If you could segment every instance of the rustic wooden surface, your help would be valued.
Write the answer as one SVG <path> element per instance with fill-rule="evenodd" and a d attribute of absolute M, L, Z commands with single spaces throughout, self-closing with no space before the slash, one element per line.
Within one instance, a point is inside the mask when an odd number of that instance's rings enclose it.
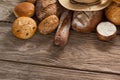
<path fill-rule="evenodd" d="M 50 67 L 43 66 L 37 65 L 25 64 L 21 63 L 11 62 L 0 61 L 0 80 L 119 80 L 119 75 L 106 74 L 102 73 L 87 72 L 83 71 L 73 70 L 60 68 Z"/>
<path fill-rule="evenodd" d="M 55 46 L 53 43 L 54 33 L 50 35 L 42 36 L 44 35 L 39 34 L 39 32 L 36 33 L 35 36 L 28 40 L 21 40 L 14 37 L 11 31 L 12 22 L 16 19 L 15 18 L 13 14 L 13 9 L 16 4 L 25 0 L 1 0 L 0 5 L 0 57 L 0 80 L 120 80 L 120 37 L 119 35 L 113 40 L 109 42 L 105 42 L 98 40 L 96 35 L 95 33 L 85 34 L 78 33 L 74 31 L 71 30 L 70 36 L 68 44 L 64 48 Z"/>

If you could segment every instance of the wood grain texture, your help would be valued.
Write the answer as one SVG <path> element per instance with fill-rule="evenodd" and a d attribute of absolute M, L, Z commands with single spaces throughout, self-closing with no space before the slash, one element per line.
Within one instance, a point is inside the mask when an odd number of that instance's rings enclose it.
<path fill-rule="evenodd" d="M 120 80 L 120 76 L 118 75 L 113 75 L 100 73 L 88 72 L 80 71 L 65 69 L 57 68 L 47 67 L 35 65 L 33 65 L 18 63 L 10 62 L 0 61 L 0 80 Z"/>
<path fill-rule="evenodd" d="M 24 0 L 0 0 L 0 21 L 7 22 L 13 22 L 15 18 L 14 13 L 13 15 L 13 10 L 16 4 L 17 4 L 21 2 L 26 1 Z"/>
<path fill-rule="evenodd" d="M 25 0 L 1 0 L 0 5 L 0 14 L 1 12 L 0 19 L 0 60 L 5 60 L 12 61 L 27 63 L 33 64 L 44 65 L 42 66 L 35 66 L 26 64 L 22 64 L 16 63 L 17 64 L 6 62 L 2 62 L 0 61 L 0 80 L 82 80 L 120 80 L 120 77 L 117 75 L 120 75 L 120 36 L 118 35 L 114 40 L 109 42 L 105 42 L 98 40 L 95 33 L 87 34 L 83 34 L 75 32 L 71 30 L 68 44 L 64 48 L 55 46 L 53 43 L 53 41 L 55 34 L 48 35 L 44 36 L 40 34 L 37 32 L 34 37 L 28 40 L 21 40 L 14 37 L 11 31 L 11 28 L 12 24 L 6 22 L 13 22 L 15 18 L 12 11 L 15 5 L 20 2 Z M 51 67 L 65 68 L 67 68 L 65 69 L 60 69 L 53 68 Z M 52 66 L 49 68 L 44 66 Z M 74 69 L 72 70 L 66 70 L 66 69 Z M 118 74 L 116 75 L 110 75 L 112 74 Z M 72 71 L 75 70 L 77 71 Z M 88 72 L 83 72 L 86 71 Z M 107 73 L 109 74 L 104 74 Z"/>
<path fill-rule="evenodd" d="M 70 68 L 86 70 L 99 71 L 116 73 L 120 74 L 120 48 L 120 44 L 119 39 L 120 41 L 120 36 L 118 35 L 113 41 L 107 42 L 99 41 L 94 33 L 88 34 L 82 34 L 71 31 L 70 38 L 68 44 L 64 48 L 55 46 L 53 43 L 54 34 L 43 36 L 45 35 L 41 35 L 38 33 L 36 33 L 36 35 L 30 39 L 28 40 L 21 40 L 14 37 L 11 31 L 11 26 L 12 26 L 9 22 L 8 24 L 4 23 L 0 23 L 0 59 L 5 60 L 10 60 L 14 61 L 30 63 L 46 65 L 51 66 L 65 67 Z"/>

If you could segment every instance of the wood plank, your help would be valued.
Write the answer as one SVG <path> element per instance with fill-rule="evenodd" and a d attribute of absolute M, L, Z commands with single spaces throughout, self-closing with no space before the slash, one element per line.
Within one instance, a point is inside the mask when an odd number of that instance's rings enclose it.
<path fill-rule="evenodd" d="M 28 40 L 21 40 L 14 37 L 11 31 L 11 26 L 12 26 L 9 22 L 8 24 L 4 23 L 0 23 L 0 59 L 3 60 L 10 60 L 14 61 L 23 62 L 29 63 L 46 65 L 51 66 L 65 67 L 69 68 L 86 70 L 97 71 L 108 72 L 112 73 L 116 73 L 120 74 L 120 40 L 120 36 L 118 35 L 113 41 L 107 42 L 99 41 L 97 38 L 95 33 L 87 34 L 82 34 L 71 31 L 70 39 L 69 40 L 68 44 L 64 48 L 55 46 L 53 43 L 54 33 L 50 35 L 46 35 L 46 36 L 41 35 L 37 32 L 35 36 L 32 38 Z"/>
<path fill-rule="evenodd" d="M 13 13 L 13 9 L 15 6 L 17 4 L 26 0 L 1 0 L 0 3 L 0 21 L 1 21 L 5 22 L 3 21 L 9 22 L 13 22 L 15 18 L 14 14 Z"/>
<path fill-rule="evenodd" d="M 95 33 L 87 34 L 82 34 L 71 31 L 71 36 L 69 42 L 67 46 L 63 48 L 58 47 L 54 45 L 53 46 L 53 42 L 54 34 L 45 36 L 41 35 L 38 32 L 32 39 L 26 40 L 20 40 L 14 37 L 11 32 L 11 24 L 6 24 L 0 23 L 0 47 L 0 59 L 6 60 L 10 60 L 23 62 L 39 64 L 55 66 L 73 68 L 80 69 L 84 70 L 103 71 L 107 72 L 120 73 L 120 68 L 119 70 L 120 65 L 120 61 L 119 57 L 120 55 L 119 48 L 120 44 L 119 41 L 120 37 L 118 35 L 117 37 L 114 41 L 108 42 L 104 42 L 97 40 L 96 34 Z M 0 18 L 0 22 L 13 22 L 15 18 L 13 14 L 13 9 L 16 4 L 25 0 L 2 0 L 0 3 L 0 14 L 1 12 Z"/>
<path fill-rule="evenodd" d="M 100 73 L 89 72 L 81 71 L 71 70 L 67 69 L 55 68 L 42 66 L 34 65 L 26 64 L 18 63 L 10 62 L 0 61 L 0 80 L 120 80 L 120 76 L 119 75 L 115 75 Z"/>

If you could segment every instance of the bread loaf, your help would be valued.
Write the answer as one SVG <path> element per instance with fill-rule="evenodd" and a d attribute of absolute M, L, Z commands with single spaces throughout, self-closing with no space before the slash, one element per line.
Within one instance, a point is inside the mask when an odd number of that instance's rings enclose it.
<path fill-rule="evenodd" d="M 38 28 L 40 33 L 45 35 L 53 32 L 57 27 L 59 23 L 59 20 L 57 16 L 56 15 L 52 15 L 48 17 L 43 20 L 39 23 Z"/>
<path fill-rule="evenodd" d="M 15 36 L 20 39 L 28 39 L 32 37 L 35 33 L 37 29 L 37 24 L 36 23 L 32 18 L 28 17 L 19 17 L 19 18 L 15 20 L 12 27 L 12 31 Z"/>
<path fill-rule="evenodd" d="M 81 32 L 84 33 L 88 33 L 94 30 L 99 22 L 101 21 L 102 17 L 102 11 L 93 11 L 89 12 L 85 11 L 86 12 L 83 11 L 79 12 L 81 11 L 77 12 L 74 12 L 73 16 L 72 27 L 75 31 Z"/>
<path fill-rule="evenodd" d="M 39 20 L 40 21 L 41 21 L 47 17 L 51 15 L 58 15 L 58 8 L 59 4 L 58 6 L 58 0 L 37 0 L 36 3 L 36 15 Z"/>
<path fill-rule="evenodd" d="M 35 11 L 35 6 L 31 3 L 27 2 L 24 2 L 17 4 L 14 9 L 14 13 L 16 17 L 21 17 L 25 16 L 28 17 L 32 17 L 33 16 Z"/>
<path fill-rule="evenodd" d="M 116 25 L 120 25 L 120 0 L 113 0 L 114 2 L 105 9 L 105 13 L 106 17 L 108 20 Z"/>
<path fill-rule="evenodd" d="M 72 13 L 71 11 L 67 10 L 63 11 L 63 12 L 60 18 L 60 22 L 58 28 L 58 29 L 55 36 L 55 44 L 59 46 L 65 46 L 67 43 L 69 37 L 69 33 L 71 25 Z"/>

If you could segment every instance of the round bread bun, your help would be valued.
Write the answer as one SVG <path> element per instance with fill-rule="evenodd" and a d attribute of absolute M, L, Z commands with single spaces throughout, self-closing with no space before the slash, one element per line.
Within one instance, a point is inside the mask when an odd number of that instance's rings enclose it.
<path fill-rule="evenodd" d="M 91 12 L 87 11 L 76 11 L 78 12 L 74 12 L 73 15 L 72 25 L 72 29 L 78 32 L 85 33 L 89 33 L 95 30 L 95 29 L 97 25 L 102 19 L 102 11 L 89 11 Z"/>
<path fill-rule="evenodd" d="M 35 33 L 37 28 L 37 24 L 36 23 L 32 18 L 28 17 L 19 17 L 19 18 L 15 20 L 12 27 L 12 31 L 14 35 L 18 38 L 23 39 L 28 39 L 32 37 Z"/>
<path fill-rule="evenodd" d="M 32 3 L 28 2 L 21 2 L 23 3 L 19 3 L 19 4 L 15 6 L 14 11 L 15 16 L 18 17 L 22 17 L 23 16 L 28 17 L 32 17 L 33 16 L 35 11 L 35 7 Z"/>
<path fill-rule="evenodd" d="M 46 18 L 42 21 L 39 23 L 38 28 L 40 33 L 45 35 L 51 33 L 58 27 L 59 21 L 58 17 L 56 15 L 52 15 Z"/>
<path fill-rule="evenodd" d="M 115 3 L 113 3 L 108 7 L 105 9 L 105 14 L 107 19 L 116 25 L 120 25 L 120 5 L 119 4 L 114 2 Z"/>

